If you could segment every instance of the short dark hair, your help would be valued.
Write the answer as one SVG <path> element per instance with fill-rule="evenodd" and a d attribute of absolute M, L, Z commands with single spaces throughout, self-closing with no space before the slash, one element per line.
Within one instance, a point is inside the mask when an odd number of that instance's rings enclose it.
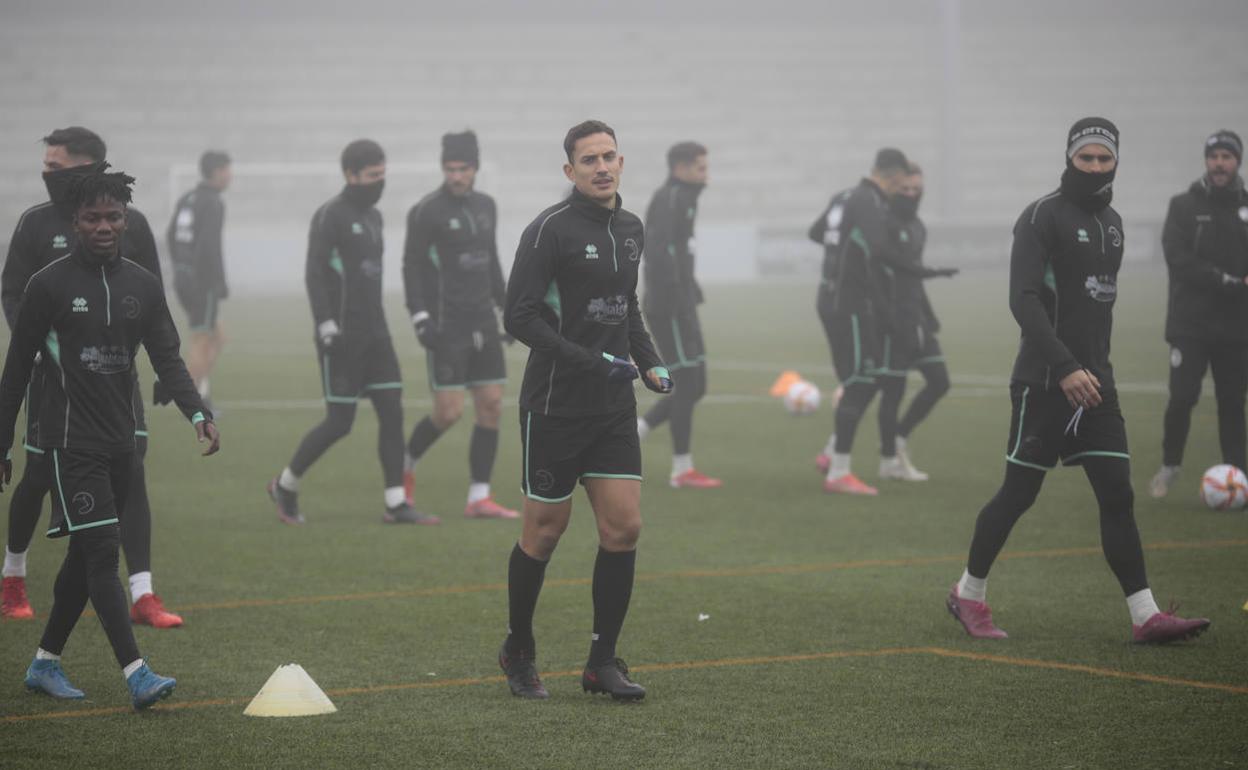
<path fill-rule="evenodd" d="M 923 175 L 923 170 L 921 166 L 916 162 L 910 160 L 908 171 L 909 175 Z"/>
<path fill-rule="evenodd" d="M 873 170 L 889 174 L 900 172 L 908 172 L 910 167 L 909 161 L 901 150 L 889 147 L 878 150 L 874 163 Z"/>
<path fill-rule="evenodd" d="M 375 141 L 368 139 L 358 139 L 345 146 L 341 156 L 341 164 L 343 172 L 357 173 L 367 167 L 381 164 L 385 162 L 385 155 L 380 145 Z"/>
<path fill-rule="evenodd" d="M 57 129 L 42 138 L 42 142 L 47 146 L 63 146 L 68 154 L 89 157 L 92 161 L 98 163 L 104 161 L 106 157 L 106 145 L 100 136 L 94 132 L 82 126 L 72 126 L 64 128 Z"/>
<path fill-rule="evenodd" d="M 214 172 L 222 168 L 229 166 L 231 162 L 229 155 L 223 151 L 215 150 L 207 150 L 201 156 L 199 162 L 199 166 L 202 177 L 205 179 L 209 178 Z"/>
<path fill-rule="evenodd" d="M 667 160 L 669 171 L 674 170 L 677 165 L 691 163 L 695 161 L 700 157 L 708 153 L 707 147 L 695 141 L 684 141 L 673 145 L 667 153 Z"/>
<path fill-rule="evenodd" d="M 605 133 L 611 136 L 612 140 L 616 142 L 616 135 L 613 129 L 604 122 L 596 120 L 587 120 L 570 128 L 565 137 L 563 144 L 567 158 L 571 161 L 576 142 L 585 137 L 600 133 Z"/>
<path fill-rule="evenodd" d="M 76 213 L 81 208 L 101 200 L 111 200 L 127 206 L 132 200 L 132 186 L 136 179 L 122 172 L 97 171 L 74 178 L 69 188 L 67 199 L 70 209 Z"/>

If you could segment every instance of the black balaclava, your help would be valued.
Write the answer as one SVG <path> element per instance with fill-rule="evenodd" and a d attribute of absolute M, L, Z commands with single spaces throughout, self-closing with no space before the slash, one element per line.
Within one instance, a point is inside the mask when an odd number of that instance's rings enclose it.
<path fill-rule="evenodd" d="M 1109 172 L 1089 173 L 1078 170 L 1073 164 L 1073 157 L 1084 147 L 1090 144 L 1099 144 L 1107 147 L 1117 161 L 1119 154 L 1119 132 L 1115 125 L 1107 119 L 1098 117 L 1088 117 L 1077 121 L 1069 130 L 1066 154 L 1066 168 L 1062 176 L 1060 189 L 1063 195 L 1087 212 L 1094 213 L 1108 206 L 1112 200 L 1112 186 L 1117 166 Z"/>
<path fill-rule="evenodd" d="M 447 133 L 442 136 L 442 146 L 441 163 L 456 162 L 462 162 L 479 169 L 479 148 L 477 138 L 473 131 L 465 131 L 460 133 Z"/>
<path fill-rule="evenodd" d="M 369 209 L 376 205 L 382 196 L 385 184 L 385 178 L 369 184 L 347 184 L 343 191 L 343 197 L 360 208 Z"/>
<path fill-rule="evenodd" d="M 68 194 L 77 180 L 83 177 L 104 172 L 110 166 L 107 162 L 102 161 L 79 166 L 44 172 L 42 176 L 51 202 L 60 210 L 67 215 L 72 215 L 67 200 Z"/>
<path fill-rule="evenodd" d="M 910 222 L 917 218 L 917 214 L 923 193 L 919 193 L 918 195 L 912 196 L 897 194 L 890 199 L 890 209 L 899 219 L 905 222 Z"/>

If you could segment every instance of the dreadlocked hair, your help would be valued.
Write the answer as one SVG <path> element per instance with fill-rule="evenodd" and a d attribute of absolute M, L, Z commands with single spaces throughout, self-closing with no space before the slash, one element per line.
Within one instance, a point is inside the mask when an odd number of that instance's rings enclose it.
<path fill-rule="evenodd" d="M 123 172 L 108 172 L 101 170 L 75 178 L 69 187 L 67 201 L 72 211 L 76 211 L 85 205 L 89 205 L 101 200 L 111 200 L 126 205 L 132 201 L 132 191 L 131 187 L 136 179 Z"/>

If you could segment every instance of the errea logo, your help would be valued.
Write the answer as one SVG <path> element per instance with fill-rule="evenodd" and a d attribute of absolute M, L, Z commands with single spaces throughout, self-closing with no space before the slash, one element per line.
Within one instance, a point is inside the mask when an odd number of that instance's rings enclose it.
<path fill-rule="evenodd" d="M 52 239 L 52 247 L 56 249 L 65 249 L 68 245 L 68 241 L 65 235 L 59 234 Z"/>
<path fill-rule="evenodd" d="M 458 218 L 450 218 L 448 225 L 450 230 L 458 230 L 462 229 L 462 224 Z"/>
<path fill-rule="evenodd" d="M 597 246 L 591 243 L 586 245 L 585 250 L 585 258 L 588 260 L 594 260 L 598 259 L 598 251 Z"/>
<path fill-rule="evenodd" d="M 1090 243 L 1090 239 L 1087 230 L 1083 228 L 1079 228 L 1076 233 L 1078 242 L 1081 243 Z"/>
<path fill-rule="evenodd" d="M 364 230 L 361 224 L 357 222 L 351 224 L 352 233 L 358 235 L 363 234 Z"/>
<path fill-rule="evenodd" d="M 82 297 L 77 297 L 72 300 L 72 312 L 77 313 L 82 313 L 89 312 L 88 301 Z"/>

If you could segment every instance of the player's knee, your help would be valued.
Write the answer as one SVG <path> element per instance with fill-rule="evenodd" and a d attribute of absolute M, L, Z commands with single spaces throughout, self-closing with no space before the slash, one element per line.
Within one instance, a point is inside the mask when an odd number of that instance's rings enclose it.
<path fill-rule="evenodd" d="M 1171 387 L 1168 409 L 1180 409 L 1190 411 L 1197 405 L 1200 395 L 1200 383 L 1197 383 L 1195 387 L 1191 387 L 1185 384 L 1178 387 Z"/>
<path fill-rule="evenodd" d="M 463 412 L 463 405 L 459 403 L 454 404 L 436 404 L 432 417 L 435 424 L 440 430 L 444 430 L 453 425 L 461 419 Z"/>
<path fill-rule="evenodd" d="M 73 537 L 80 538 L 88 575 L 116 575 L 119 567 L 120 529 L 116 523 L 74 533 Z"/>
<path fill-rule="evenodd" d="M 943 366 L 932 372 L 927 381 L 926 387 L 931 391 L 933 395 L 939 397 L 944 395 L 951 389 L 951 382 L 947 371 Z"/>
<path fill-rule="evenodd" d="M 641 521 L 640 516 L 632 516 L 614 520 L 600 522 L 598 527 L 600 543 L 607 551 L 625 551 L 634 549 L 640 537 L 641 531 Z"/>
<path fill-rule="evenodd" d="M 1115 484 L 1108 489 L 1103 491 L 1099 497 L 1101 517 L 1116 518 L 1133 515 L 1134 493 L 1131 486 L 1129 482 Z"/>
<path fill-rule="evenodd" d="M 493 428 L 497 428 L 501 419 L 502 403 L 501 397 L 486 399 L 477 402 L 475 406 L 477 422 L 486 427 Z"/>
<path fill-rule="evenodd" d="M 354 415 L 330 414 L 324 422 L 323 426 L 329 438 L 336 441 L 348 435 L 351 431 L 354 420 Z"/>

